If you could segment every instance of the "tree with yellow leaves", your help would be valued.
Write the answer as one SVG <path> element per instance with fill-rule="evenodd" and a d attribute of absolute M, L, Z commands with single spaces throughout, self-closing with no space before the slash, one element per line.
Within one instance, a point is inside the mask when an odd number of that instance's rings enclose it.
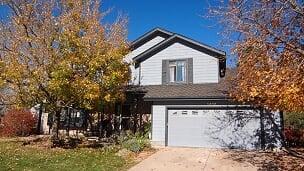
<path fill-rule="evenodd" d="M 247 102 L 253 102 L 258 105 L 274 110 L 291 111 L 295 112 L 304 111 L 304 2 L 295 0 L 230 0 L 214 8 L 210 8 L 210 12 L 211 16 L 216 16 L 224 27 L 223 33 L 224 37 L 231 46 L 234 54 L 237 58 L 237 73 L 231 95 L 240 101 Z"/>
<path fill-rule="evenodd" d="M 100 3 L 98 0 L 51 0 L 47 1 L 41 0 L 28 1 L 10 0 L 5 0 L 2 3 L 11 9 L 13 15 L 8 22 L 3 22 L 0 26 L 0 83 L 10 90 L 8 97 L 12 104 L 22 107 L 33 107 L 34 105 L 44 103 L 48 105 L 49 112 L 55 114 L 55 121 L 53 126 L 53 130 L 57 131 L 61 109 L 66 106 L 87 109 L 94 109 L 101 101 L 106 102 L 114 102 L 123 98 L 123 88 L 128 83 L 129 77 L 128 64 L 123 61 L 123 57 L 128 53 L 128 44 L 126 40 L 126 19 L 120 16 L 115 23 L 109 24 L 105 24 L 101 21 L 105 14 L 99 11 Z"/>

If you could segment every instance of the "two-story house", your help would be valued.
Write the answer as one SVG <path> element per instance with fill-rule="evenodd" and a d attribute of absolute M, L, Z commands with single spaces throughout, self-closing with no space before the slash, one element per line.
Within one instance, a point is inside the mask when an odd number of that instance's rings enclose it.
<path fill-rule="evenodd" d="M 280 129 L 280 117 L 279 113 L 271 114 L 260 108 L 255 108 L 250 105 L 239 104 L 231 100 L 228 95 L 228 83 L 224 81 L 226 69 L 226 53 L 222 51 L 179 34 L 174 33 L 160 28 L 156 28 L 140 37 L 132 43 L 132 51 L 127 55 L 126 60 L 131 63 L 132 78 L 133 84 L 141 86 L 146 91 L 143 100 L 151 103 L 152 123 L 152 142 L 156 145 L 219 148 L 225 147 L 255 149 L 274 144 L 274 146 L 280 145 L 278 132 L 272 131 L 275 128 Z M 272 123 L 270 116 L 275 117 Z"/>

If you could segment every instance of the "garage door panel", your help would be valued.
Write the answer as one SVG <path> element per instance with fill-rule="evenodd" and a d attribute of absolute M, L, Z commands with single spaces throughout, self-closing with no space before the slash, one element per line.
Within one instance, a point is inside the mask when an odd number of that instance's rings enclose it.
<path fill-rule="evenodd" d="M 242 110 L 244 111 L 236 110 L 197 110 L 168 110 L 168 146 L 180 146 L 203 147 L 219 148 L 222 147 L 232 147 L 253 148 L 254 144 L 258 143 L 258 136 L 255 134 L 259 128 L 258 114 L 252 110 Z"/>

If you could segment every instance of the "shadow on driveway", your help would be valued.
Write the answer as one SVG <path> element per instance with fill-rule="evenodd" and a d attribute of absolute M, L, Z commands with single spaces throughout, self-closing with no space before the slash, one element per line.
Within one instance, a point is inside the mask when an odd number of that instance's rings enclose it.
<path fill-rule="evenodd" d="M 256 151 L 252 151 L 232 150 L 222 150 L 224 151 L 228 154 L 225 158 L 230 159 L 239 162 L 245 162 L 250 163 L 259 169 L 257 170 L 260 171 L 277 171 L 281 170 L 288 171 L 295 171 L 293 170 L 300 171 L 304 171 L 304 158 L 302 157 L 297 157 L 290 154 L 285 151 L 276 152 Z M 298 156 L 304 156 L 304 149 L 294 149 L 292 150 L 298 154 Z"/>
<path fill-rule="evenodd" d="M 255 171 L 259 169 L 246 161 L 239 161 L 230 159 L 230 155 L 234 155 L 225 151 L 216 149 L 198 148 L 175 148 L 167 147 L 161 149 L 157 152 L 143 161 L 137 165 L 131 168 L 130 171 L 172 171 L 188 171 L 186 170 L 197 171 L 195 170 L 201 171 L 205 170 L 206 171 L 212 170 L 213 171 L 244 171 L 242 170 L 251 171 Z"/>

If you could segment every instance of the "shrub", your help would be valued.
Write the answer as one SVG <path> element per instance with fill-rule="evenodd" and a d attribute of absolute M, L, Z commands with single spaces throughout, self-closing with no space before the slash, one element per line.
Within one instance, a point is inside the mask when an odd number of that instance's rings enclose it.
<path fill-rule="evenodd" d="M 37 118 L 28 110 L 24 109 L 20 110 L 14 109 L 9 111 L 3 116 L 0 127 L 0 136 L 10 136 L 8 137 L 15 136 L 25 136 L 30 135 L 34 133 L 35 129 L 34 129 L 37 122 Z"/>
<path fill-rule="evenodd" d="M 297 113 L 286 113 L 284 116 L 284 120 L 286 128 L 287 127 L 291 127 L 295 129 L 300 129 L 304 130 L 304 112 L 299 112 Z"/>
<path fill-rule="evenodd" d="M 149 134 L 150 134 L 152 130 L 152 126 L 151 122 L 146 122 L 144 125 L 144 130 L 143 135 L 147 138 L 149 138 Z"/>
<path fill-rule="evenodd" d="M 292 147 L 303 147 L 304 145 L 304 113 L 298 112 L 300 113 L 286 113 L 284 116 L 284 121 L 285 125 L 284 132 L 286 140 L 287 146 Z"/>
<path fill-rule="evenodd" d="M 124 136 L 121 136 L 119 139 L 119 143 L 122 147 L 123 148 L 127 149 L 133 152 L 137 153 L 145 149 L 146 148 L 150 148 L 151 146 L 149 139 L 145 136 L 144 136 L 139 133 L 134 134 L 130 133 L 128 133 Z"/>
<path fill-rule="evenodd" d="M 285 128 L 284 132 L 286 141 L 288 147 L 304 147 L 304 129 L 297 129 L 290 127 L 286 128 Z"/>

